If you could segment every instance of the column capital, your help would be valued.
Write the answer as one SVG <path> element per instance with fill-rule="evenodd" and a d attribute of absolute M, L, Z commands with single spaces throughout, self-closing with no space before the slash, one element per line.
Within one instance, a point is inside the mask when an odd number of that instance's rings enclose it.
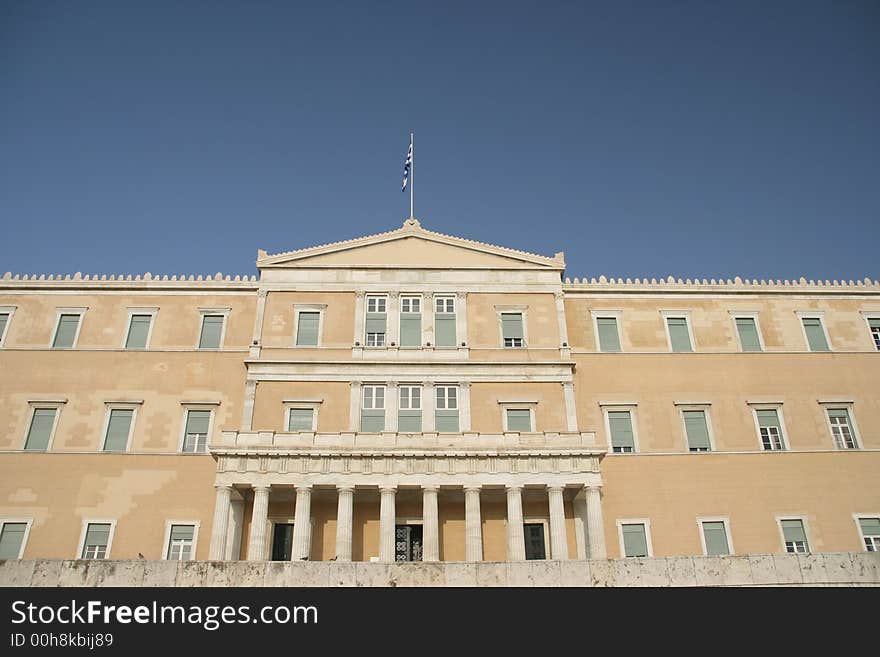
<path fill-rule="evenodd" d="M 383 484 L 379 486 L 380 492 L 384 494 L 385 493 L 397 493 L 397 485 L 387 484 Z"/>
<path fill-rule="evenodd" d="M 565 296 L 563 292 L 555 292 L 554 295 L 555 299 L 558 301 L 564 300 Z"/>
<path fill-rule="evenodd" d="M 547 488 L 548 492 L 563 492 L 565 488 L 565 486 L 559 485 L 548 485 Z"/>
<path fill-rule="evenodd" d="M 298 494 L 300 491 L 307 492 L 311 492 L 312 488 L 312 484 L 298 484 L 294 486 Z"/>
<path fill-rule="evenodd" d="M 457 293 L 456 294 L 456 298 L 463 301 L 467 299 L 468 293 L 466 292 L 459 292 Z"/>
<path fill-rule="evenodd" d="M 255 492 L 259 492 L 264 491 L 269 492 L 271 488 L 271 485 L 267 484 L 254 484 L 253 483 L 252 488 Z"/>
<path fill-rule="evenodd" d="M 388 296 L 390 300 L 395 300 L 399 298 L 400 294 L 400 293 L 396 291 L 388 292 Z"/>
<path fill-rule="evenodd" d="M 472 387 L 471 386 L 471 382 L 468 380 L 461 380 L 458 385 L 462 388 L 464 389 Z"/>
<path fill-rule="evenodd" d="M 258 290 L 258 297 L 260 297 L 264 298 L 268 295 L 268 290 L 264 288 L 262 288 Z"/>
<path fill-rule="evenodd" d="M 338 493 L 347 492 L 355 492 L 355 486 L 348 484 L 344 484 L 342 485 L 336 485 L 336 489 Z"/>
<path fill-rule="evenodd" d="M 465 485 L 464 487 L 463 485 L 463 489 L 466 493 L 469 492 L 475 492 L 479 493 L 482 489 L 482 485 Z"/>
<path fill-rule="evenodd" d="M 439 485 L 433 484 L 426 484 L 428 485 L 423 485 L 422 488 L 423 492 L 431 492 L 436 493 L 439 491 L 440 487 Z"/>
<path fill-rule="evenodd" d="M 229 484 L 215 484 L 214 487 L 216 492 L 225 491 L 231 492 L 233 488 L 233 486 Z"/>
<path fill-rule="evenodd" d="M 350 386 L 353 387 L 361 387 L 363 383 L 361 380 L 353 380 L 351 381 L 350 382 Z"/>
<path fill-rule="evenodd" d="M 603 487 L 601 484 L 588 484 L 583 487 L 588 492 L 595 492 L 601 494 Z"/>
<path fill-rule="evenodd" d="M 366 293 L 364 290 L 356 290 L 355 293 L 357 299 L 362 299 L 365 297 Z"/>
<path fill-rule="evenodd" d="M 433 379 L 423 380 L 422 385 L 425 387 L 433 387 L 437 384 L 436 383 Z"/>
<path fill-rule="evenodd" d="M 525 486 L 521 484 L 508 484 L 510 485 L 505 485 L 505 490 L 508 492 L 514 492 L 512 491 L 521 492 Z"/>
<path fill-rule="evenodd" d="M 396 380 L 387 380 L 386 383 L 387 387 L 393 388 L 398 386 L 399 382 Z"/>

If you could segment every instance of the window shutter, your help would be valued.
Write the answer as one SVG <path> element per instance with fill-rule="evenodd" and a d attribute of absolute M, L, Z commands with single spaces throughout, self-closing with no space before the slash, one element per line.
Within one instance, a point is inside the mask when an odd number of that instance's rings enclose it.
<path fill-rule="evenodd" d="M 825 337 L 820 318 L 802 318 L 803 324 L 807 338 L 809 347 L 811 351 L 829 351 L 829 347 Z"/>
<path fill-rule="evenodd" d="M 724 522 L 718 521 L 704 522 L 702 524 L 706 546 L 706 551 L 709 556 L 725 555 L 729 554 L 729 549 Z"/>
<path fill-rule="evenodd" d="M 846 422 L 849 426 L 849 415 L 847 409 L 829 409 L 828 412 L 829 418 L 843 418 Z"/>
<path fill-rule="evenodd" d="M 4 334 L 5 328 L 9 318 L 9 314 L 3 312 L 0 316 L 0 338 L 2 338 Z"/>
<path fill-rule="evenodd" d="M 69 348 L 73 346 L 74 341 L 81 316 L 74 314 L 63 314 L 60 318 L 53 345 L 53 347 L 60 348 Z"/>
<path fill-rule="evenodd" d="M 621 526 L 624 540 L 625 557 L 643 556 L 648 556 L 647 543 L 644 524 L 626 524 Z"/>
<path fill-rule="evenodd" d="M 298 319 L 296 346 L 317 346 L 318 342 L 318 332 L 320 312 L 299 312 Z"/>
<path fill-rule="evenodd" d="M 435 427 L 437 432 L 444 432 L 457 433 L 460 431 L 459 426 L 459 411 L 456 409 L 447 409 L 441 410 L 439 409 L 435 411 Z"/>
<path fill-rule="evenodd" d="M 634 450 L 634 439 L 631 421 L 631 416 L 629 411 L 612 411 L 608 413 L 611 435 L 612 447 L 629 447 Z"/>
<path fill-rule="evenodd" d="M 366 318 L 366 333 L 386 333 L 386 313 L 367 313 Z"/>
<path fill-rule="evenodd" d="M 701 448 L 710 449 L 710 444 L 705 412 L 700 409 L 695 411 L 685 411 L 683 412 L 689 448 Z"/>
<path fill-rule="evenodd" d="M 106 546 L 109 540 L 110 526 L 109 524 L 89 524 L 85 541 L 84 548 L 91 545 L 99 545 Z"/>
<path fill-rule="evenodd" d="M 420 433 L 422 430 L 422 410 L 401 409 L 398 414 L 398 431 L 405 433 Z"/>
<path fill-rule="evenodd" d="M 621 351 L 616 317 L 615 318 L 596 318 L 599 338 L 600 351 L 604 352 L 617 352 Z"/>
<path fill-rule="evenodd" d="M 132 315 L 126 343 L 126 349 L 142 349 L 146 347 L 147 339 L 152 319 L 151 315 Z"/>
<path fill-rule="evenodd" d="M 129 409 L 112 409 L 110 415 L 104 447 L 104 451 L 125 451 L 127 446 L 128 438 L 133 417 L 133 411 Z"/>
<path fill-rule="evenodd" d="M 26 528 L 26 523 L 5 523 L 2 528 L 2 533 L 0 533 L 0 559 L 18 559 Z"/>
<path fill-rule="evenodd" d="M 781 426 L 778 417 L 778 412 L 774 409 L 768 409 L 766 410 L 758 410 L 757 415 L 760 426 L 769 427 L 776 427 L 781 432 Z"/>
<path fill-rule="evenodd" d="M 293 408 L 289 410 L 288 431 L 293 432 L 305 431 L 309 432 L 313 430 L 314 418 L 314 410 L 310 408 Z"/>
<path fill-rule="evenodd" d="M 803 541 L 805 544 L 807 541 L 802 521 L 800 520 L 782 520 L 781 523 L 783 530 L 785 541 Z"/>
<path fill-rule="evenodd" d="M 370 433 L 376 433 L 384 431 L 385 425 L 385 413 L 384 409 L 362 409 L 361 414 L 361 432 Z"/>
<path fill-rule="evenodd" d="M 668 317 L 667 322 L 673 352 L 689 352 L 693 351 L 687 326 L 687 320 L 684 318 Z"/>
<path fill-rule="evenodd" d="M 860 527 L 864 536 L 880 536 L 880 518 L 859 518 Z"/>
<path fill-rule="evenodd" d="M 501 313 L 503 338 L 523 338 L 522 313 Z"/>
<path fill-rule="evenodd" d="M 224 317 L 215 315 L 204 315 L 203 320 L 199 348 L 219 348 Z"/>
<path fill-rule="evenodd" d="M 531 415 L 529 409 L 506 409 L 507 421 L 507 430 L 511 432 L 529 432 L 533 431 L 531 424 Z"/>
<path fill-rule="evenodd" d="M 25 450 L 46 450 L 48 445 L 52 429 L 55 419 L 56 409 L 39 409 L 35 409 L 31 425 L 25 445 Z"/>
<path fill-rule="evenodd" d="M 421 313 L 402 313 L 400 317 L 400 346 L 421 346 Z"/>
<path fill-rule="evenodd" d="M 170 535 L 170 541 L 180 540 L 191 541 L 193 540 L 194 532 L 194 526 L 190 525 L 172 525 Z"/>
<path fill-rule="evenodd" d="M 761 351 L 760 343 L 755 320 L 752 318 L 736 318 L 736 324 L 739 335 L 742 348 L 743 351 Z"/>
<path fill-rule="evenodd" d="M 204 410 L 189 410 L 187 414 L 186 429 L 186 434 L 207 434 L 210 420 L 210 411 Z"/>
<path fill-rule="evenodd" d="M 451 347 L 456 346 L 456 318 L 455 314 L 444 314 L 435 316 L 435 342 L 436 346 L 445 347 Z"/>
<path fill-rule="evenodd" d="M 880 328 L 880 318 L 869 318 L 869 324 L 870 328 Z M 2 328 L 0 328 L 0 333 L 2 333 Z"/>

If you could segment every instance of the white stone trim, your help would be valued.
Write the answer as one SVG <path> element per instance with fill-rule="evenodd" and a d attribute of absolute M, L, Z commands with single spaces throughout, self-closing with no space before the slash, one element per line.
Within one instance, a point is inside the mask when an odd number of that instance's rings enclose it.
<path fill-rule="evenodd" d="M 824 335 L 828 348 L 828 352 L 833 352 L 834 348 L 830 338 L 824 317 L 826 311 L 816 310 L 808 311 L 795 311 L 804 340 L 805 350 L 810 353 L 824 353 L 822 352 L 813 352 L 810 346 L 808 337 L 803 322 L 804 319 L 818 319 Z"/>
<path fill-rule="evenodd" d="M 528 328 L 528 312 L 529 306 L 521 304 L 515 305 L 502 305 L 496 304 L 494 307 L 496 314 L 496 321 L 499 339 L 499 346 L 503 349 L 528 349 L 530 344 Z M 517 313 L 521 314 L 521 318 L 523 337 L 522 339 L 523 343 L 522 347 L 505 347 L 504 343 L 502 314 Z"/>
<path fill-rule="evenodd" d="M 678 414 L 684 442 L 684 450 L 689 453 L 702 453 L 700 452 L 690 452 L 684 413 L 686 411 L 703 411 L 706 422 L 709 441 L 709 452 L 717 452 L 717 445 L 714 434 L 710 403 L 688 403 L 674 402 Z"/>
<path fill-rule="evenodd" d="M 638 405 L 635 403 L 629 403 L 615 402 L 607 403 L 599 402 L 600 409 L 602 410 L 608 456 L 635 454 L 641 452 L 638 427 Z M 610 425 L 609 412 L 629 411 L 633 434 L 633 453 L 613 452 L 612 436 Z"/>
<path fill-rule="evenodd" d="M 625 545 L 623 535 L 623 525 L 629 525 L 642 524 L 645 529 L 646 544 L 649 558 L 654 556 L 651 532 L 651 520 L 648 518 L 622 518 L 616 520 L 619 543 L 620 557 L 626 559 Z"/>
<path fill-rule="evenodd" d="M 17 558 L 22 559 L 25 551 L 30 532 L 33 522 L 33 518 L 11 517 L 0 517 L 0 534 L 2 534 L 3 527 L 7 524 L 26 524 L 22 540 Z"/>
<path fill-rule="evenodd" d="M 538 432 L 536 424 L 536 409 L 539 401 L 503 401 L 499 400 L 498 403 L 501 410 L 503 431 L 506 433 L 524 433 L 519 431 L 513 431 L 509 429 L 507 413 L 510 410 L 528 409 L 530 418 L 530 429 L 527 433 L 534 433 Z"/>
<path fill-rule="evenodd" d="M 113 410 L 132 410 L 132 415 L 125 447 L 122 453 L 129 453 L 134 433 L 138 412 L 138 407 L 144 402 L 140 401 L 124 402 L 126 401 L 105 401 L 105 416 L 101 436 L 99 451 L 103 453 L 105 450 L 111 414 Z M 112 454 L 117 452 L 107 452 Z"/>
<path fill-rule="evenodd" d="M 865 542 L 865 536 L 862 530 L 859 520 L 862 519 L 880 519 L 880 512 L 874 513 L 866 513 L 854 512 L 852 516 L 856 525 L 857 532 L 860 540 L 861 547 L 861 551 L 868 552 Z"/>
<path fill-rule="evenodd" d="M 818 404 L 822 408 L 822 412 L 831 442 L 834 449 L 842 451 L 853 451 L 847 448 L 842 448 L 837 445 L 835 441 L 828 411 L 834 408 L 846 408 L 855 446 L 854 450 L 860 450 L 862 446 L 861 434 L 858 428 L 854 410 L 854 402 L 846 401 L 818 400 Z"/>
<path fill-rule="evenodd" d="M 707 549 L 703 527 L 703 522 L 723 522 L 727 544 L 728 552 L 731 557 L 735 555 L 730 525 L 730 521 L 728 516 L 698 516 L 696 520 L 701 543 L 702 554 L 708 557 Z"/>
<path fill-rule="evenodd" d="M 30 400 L 27 402 L 30 408 L 21 444 L 22 451 L 43 451 L 48 452 L 52 449 L 58 426 L 60 422 L 60 417 L 63 406 L 68 401 L 65 399 L 56 399 L 54 400 Z M 56 411 L 46 448 L 45 450 L 26 450 L 27 439 L 34 419 L 35 411 L 39 408 L 54 408 Z"/>
<path fill-rule="evenodd" d="M 49 349 L 76 349 L 81 330 L 88 307 L 56 307 L 55 327 L 52 333 L 50 341 L 48 345 Z M 69 347 L 53 347 L 60 324 L 61 316 L 66 314 L 71 315 L 79 315 L 79 318 L 72 345 Z"/>
<path fill-rule="evenodd" d="M 293 304 L 294 314 L 293 341 L 292 348 L 302 348 L 311 349 L 323 347 L 323 331 L 325 312 L 327 304 L 305 304 L 298 303 Z M 303 312 L 307 312 L 312 313 L 317 312 L 319 316 L 318 332 L 316 345 L 297 345 L 299 322 L 299 315 Z"/>
<path fill-rule="evenodd" d="M 197 351 L 219 351 L 223 350 L 225 341 L 225 335 L 227 330 L 231 308 L 227 307 L 217 308 L 198 307 L 199 317 L 199 324 L 194 349 Z M 223 319 L 218 347 L 214 348 L 203 348 L 199 346 L 204 322 L 204 318 L 208 315 L 222 315 Z"/>
<path fill-rule="evenodd" d="M 536 516 L 523 516 L 522 520 L 523 528 L 523 536 L 525 533 L 525 524 L 539 524 L 543 526 L 543 531 L 545 554 L 544 560 L 550 560 L 557 559 L 556 555 L 552 555 L 550 539 L 550 527 L 549 518 L 547 518 Z M 508 520 L 505 516 L 505 525 L 507 524 Z"/>
<path fill-rule="evenodd" d="M 168 560 L 168 554 L 170 546 L 170 536 L 172 525 L 185 525 L 194 527 L 193 534 L 191 556 L 191 560 L 196 560 L 196 553 L 198 542 L 198 535 L 200 527 L 200 521 L 196 520 L 186 520 L 166 519 L 161 560 Z"/>
<path fill-rule="evenodd" d="M 799 515 L 797 514 L 776 514 L 774 517 L 777 525 L 783 554 L 801 554 L 799 553 L 788 553 L 785 544 L 785 538 L 782 523 L 783 520 L 800 520 L 802 523 L 807 544 L 807 550 L 806 554 L 812 554 L 814 549 L 812 533 L 810 529 L 806 514 Z"/>
<path fill-rule="evenodd" d="M 284 432 L 290 432 L 289 425 L 290 414 L 292 409 L 309 409 L 313 411 L 311 432 L 316 432 L 318 425 L 318 418 L 320 407 L 324 399 L 305 399 L 301 400 L 289 399 L 282 400 L 283 410 L 282 426 Z"/>
<path fill-rule="evenodd" d="M 760 323 L 759 315 L 759 311 L 728 310 L 733 328 L 734 336 L 739 352 L 746 353 L 757 353 L 744 351 L 737 325 L 736 320 L 740 318 L 754 320 L 760 348 L 760 352 L 766 352 L 766 348 Z"/>
<path fill-rule="evenodd" d="M 213 438 L 215 415 L 215 407 L 220 402 L 181 402 L 182 413 L 179 440 L 177 453 L 184 454 L 182 453 L 209 454 Z M 186 431 L 187 418 L 190 410 L 206 410 L 210 412 L 208 430 L 206 440 L 205 452 L 184 452 L 184 446 Z"/>
<path fill-rule="evenodd" d="M 692 310 L 660 310 L 663 326 L 667 341 L 668 353 L 698 353 L 698 346 L 696 342 L 692 326 Z M 668 322 L 668 318 L 681 318 L 685 319 L 691 345 L 691 352 L 677 352 L 673 350 Z"/>
<path fill-rule="evenodd" d="M 562 383 L 566 415 L 566 427 L 568 431 L 578 431 L 577 403 L 574 388 L 574 383 L 570 381 L 566 381 Z"/>
<path fill-rule="evenodd" d="M 128 312 L 125 331 L 123 335 L 121 347 L 123 350 L 134 351 L 142 351 L 149 350 L 156 319 L 159 307 L 127 307 Z M 151 318 L 144 348 L 129 348 L 126 346 L 128 337 L 131 329 L 132 317 L 135 315 L 149 315 Z"/>
<path fill-rule="evenodd" d="M 623 353 L 627 351 L 624 347 L 622 324 L 623 310 L 608 310 L 591 308 L 590 312 L 595 344 L 595 353 Z M 618 336 L 618 341 L 620 345 L 620 351 L 616 352 L 606 352 L 601 349 L 601 345 L 599 337 L 598 322 L 598 318 L 614 318 L 616 321 Z"/>
<path fill-rule="evenodd" d="M 782 402 L 766 402 L 762 403 L 756 402 L 747 402 L 751 410 L 755 427 L 758 444 L 758 449 L 763 452 L 780 451 L 790 452 L 790 446 L 788 438 L 788 432 L 784 417 L 782 406 Z M 776 410 L 780 425 L 781 431 L 782 450 L 765 450 L 760 432 L 760 425 L 757 413 L 760 410 Z"/>
<path fill-rule="evenodd" d="M 4 328 L 2 332 L 0 332 L 0 348 L 5 347 L 5 340 L 11 326 L 15 312 L 17 308 L 16 306 L 0 306 L 0 314 L 9 314 Z"/>
<path fill-rule="evenodd" d="M 91 524 L 109 524 L 110 528 L 105 555 L 102 560 L 107 560 L 111 558 L 111 550 L 116 528 L 117 519 L 106 519 L 84 518 L 82 521 L 81 533 L 79 538 L 77 551 L 74 559 L 83 559 L 84 542 L 86 538 L 88 526 Z"/>
<path fill-rule="evenodd" d="M 265 319 L 265 309 L 267 301 L 268 291 L 260 287 L 257 291 L 257 299 L 251 343 L 248 348 L 250 358 L 259 358 L 262 346 L 262 338 L 263 326 Z"/>

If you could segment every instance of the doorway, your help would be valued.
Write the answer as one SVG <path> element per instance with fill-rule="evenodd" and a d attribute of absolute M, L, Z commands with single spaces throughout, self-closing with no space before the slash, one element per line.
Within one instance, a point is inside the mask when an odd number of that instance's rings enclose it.
<path fill-rule="evenodd" d="M 539 560 L 546 559 L 545 536 L 543 523 L 526 523 L 524 526 L 525 550 L 525 555 L 527 560 Z"/>
<path fill-rule="evenodd" d="M 395 562 L 416 561 L 422 561 L 423 536 L 423 525 L 395 525 Z"/>
<path fill-rule="evenodd" d="M 293 523 L 275 523 L 273 531 L 272 551 L 271 560 L 276 561 L 290 561 L 292 554 Z"/>

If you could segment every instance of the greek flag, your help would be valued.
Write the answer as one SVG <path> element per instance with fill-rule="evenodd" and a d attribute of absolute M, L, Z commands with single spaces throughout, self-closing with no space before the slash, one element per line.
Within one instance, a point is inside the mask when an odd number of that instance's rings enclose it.
<path fill-rule="evenodd" d="M 413 148 L 412 137 L 411 141 L 405 161 L 404 167 L 402 187 L 402 191 L 406 191 L 407 184 L 412 163 Z"/>

